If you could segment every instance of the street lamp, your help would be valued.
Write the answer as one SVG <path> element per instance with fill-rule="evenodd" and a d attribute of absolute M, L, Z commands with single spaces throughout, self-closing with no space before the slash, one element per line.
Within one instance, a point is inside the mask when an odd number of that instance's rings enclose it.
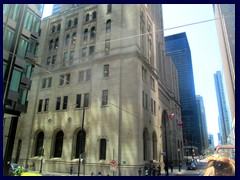
<path fill-rule="evenodd" d="M 44 154 L 44 145 L 42 148 L 41 158 L 40 169 L 39 173 L 42 173 L 42 167 Z"/>
<path fill-rule="evenodd" d="M 179 160 L 178 164 L 179 162 L 179 173 L 181 171 L 180 162 L 180 149 L 178 149 L 178 154 Z"/>

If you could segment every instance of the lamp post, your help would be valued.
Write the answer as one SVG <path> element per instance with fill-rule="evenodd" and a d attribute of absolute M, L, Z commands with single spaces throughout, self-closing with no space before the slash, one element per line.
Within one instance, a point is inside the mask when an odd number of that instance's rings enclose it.
<path fill-rule="evenodd" d="M 42 166 L 43 162 L 44 150 L 44 145 L 42 148 L 41 161 L 40 165 L 40 169 L 39 173 L 42 173 Z"/>
<path fill-rule="evenodd" d="M 179 163 L 179 173 L 181 171 L 180 162 L 180 149 L 178 149 L 178 155 L 179 159 L 177 160 L 179 160 L 178 165 Z"/>

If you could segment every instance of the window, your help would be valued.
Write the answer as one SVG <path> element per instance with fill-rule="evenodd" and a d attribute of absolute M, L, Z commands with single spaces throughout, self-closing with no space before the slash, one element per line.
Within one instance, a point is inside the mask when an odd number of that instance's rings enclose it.
<path fill-rule="evenodd" d="M 4 34 L 4 44 L 3 42 L 4 49 L 9 50 L 10 50 L 12 43 L 14 35 L 14 32 L 10 30 L 7 28 L 6 27 L 6 32 Z"/>
<path fill-rule="evenodd" d="M 107 33 L 109 31 L 111 31 L 111 20 L 108 20 L 106 23 L 106 29 Z"/>
<path fill-rule="evenodd" d="M 69 60 L 73 60 L 74 58 L 74 52 L 76 51 L 73 50 L 71 51 L 70 52 Z"/>
<path fill-rule="evenodd" d="M 87 48 L 82 48 L 82 57 L 85 57 L 87 54 Z"/>
<path fill-rule="evenodd" d="M 81 94 L 77 94 L 76 97 L 76 108 L 80 108 L 81 106 Z"/>
<path fill-rule="evenodd" d="M 69 39 L 70 37 L 68 33 L 65 40 L 65 46 L 67 46 L 69 42 Z"/>
<path fill-rule="evenodd" d="M 42 156 L 43 152 L 43 145 L 44 139 L 44 135 L 43 131 L 42 131 L 38 133 L 36 140 L 36 145 L 35 154 L 33 155 L 38 156 Z"/>
<path fill-rule="evenodd" d="M 85 93 L 84 96 L 84 107 L 89 107 L 89 93 Z"/>
<path fill-rule="evenodd" d="M 153 114 L 153 99 L 151 97 L 151 111 Z"/>
<path fill-rule="evenodd" d="M 142 79 L 146 81 L 147 77 L 147 71 L 142 65 Z"/>
<path fill-rule="evenodd" d="M 106 139 L 100 139 L 100 160 L 106 160 Z"/>
<path fill-rule="evenodd" d="M 56 60 L 56 55 L 54 55 L 52 59 L 52 64 L 55 64 Z"/>
<path fill-rule="evenodd" d="M 108 103 L 108 90 L 103 90 L 102 93 L 102 106 L 109 104 Z"/>
<path fill-rule="evenodd" d="M 92 27 L 91 30 L 90 34 L 90 38 L 93 39 L 95 38 L 96 32 L 95 27 Z"/>
<path fill-rule="evenodd" d="M 67 109 L 68 101 L 68 96 L 64 96 L 63 99 L 63 108 L 62 106 L 63 109 Z"/>
<path fill-rule="evenodd" d="M 59 38 L 58 37 L 55 41 L 54 49 L 57 49 L 58 47 Z"/>
<path fill-rule="evenodd" d="M 38 108 L 38 112 L 41 112 L 42 111 L 42 107 L 43 101 L 41 98 L 39 101 Z"/>
<path fill-rule="evenodd" d="M 86 14 L 85 21 L 86 22 L 90 21 L 89 20 L 89 14 Z"/>
<path fill-rule="evenodd" d="M 112 11 L 112 4 L 108 4 L 107 7 L 107 13 L 113 12 Z"/>
<path fill-rule="evenodd" d="M 109 64 L 105 65 L 104 64 L 104 68 L 103 75 L 105 77 L 109 77 Z"/>
<path fill-rule="evenodd" d="M 56 110 L 60 110 L 61 101 L 61 97 L 57 97 L 56 106 Z"/>
<path fill-rule="evenodd" d="M 75 31 L 72 35 L 72 44 L 75 44 L 76 42 L 76 33 Z"/>
<path fill-rule="evenodd" d="M 15 69 L 14 68 L 13 73 L 11 78 L 10 89 L 11 90 L 17 92 L 18 92 L 20 82 L 21 78 L 21 72 Z"/>
<path fill-rule="evenodd" d="M 19 4 L 14 4 L 16 5 L 12 5 L 12 6 L 9 16 L 12 20 L 16 21 L 19 16 L 20 8 L 21 5 Z"/>
<path fill-rule="evenodd" d="M 148 161 L 149 159 L 149 152 L 147 151 L 149 151 L 148 147 L 149 149 L 149 144 L 148 143 L 149 139 L 149 135 L 147 130 L 145 127 L 143 134 L 143 159 L 144 161 Z"/>
<path fill-rule="evenodd" d="M 27 50 L 27 52 L 33 55 L 35 55 L 36 48 L 37 44 L 37 42 L 31 38 L 29 40 L 29 44 Z"/>
<path fill-rule="evenodd" d="M 110 50 L 110 39 L 109 39 L 105 41 L 105 49 L 106 51 Z"/>
<path fill-rule="evenodd" d="M 44 111 L 48 111 L 49 101 L 49 99 L 45 99 Z"/>
<path fill-rule="evenodd" d="M 152 90 L 156 91 L 155 90 L 155 82 L 153 77 L 151 75 L 150 80 Z"/>
<path fill-rule="evenodd" d="M 56 32 L 55 31 L 55 25 L 53 25 L 52 28 L 52 33 Z"/>
<path fill-rule="evenodd" d="M 153 113 L 156 114 L 156 101 L 152 102 L 154 103 L 153 106 Z"/>
<path fill-rule="evenodd" d="M 97 15 L 96 11 L 94 11 L 92 15 L 92 20 L 95 20 Z"/>
<path fill-rule="evenodd" d="M 78 23 L 78 18 L 75 18 L 74 21 L 74 25 L 75 27 Z"/>
<path fill-rule="evenodd" d="M 89 55 L 92 55 L 94 52 L 94 46 L 90 46 L 89 51 Z"/>
<path fill-rule="evenodd" d="M 48 88 L 51 87 L 52 79 L 52 77 L 49 77 L 47 80 L 48 84 L 47 82 L 47 86 Z"/>
<path fill-rule="evenodd" d="M 91 79 L 91 69 L 87 69 L 86 72 L 86 81 L 90 81 Z"/>
<path fill-rule="evenodd" d="M 72 23 L 72 21 L 70 19 L 68 22 L 68 28 L 70 28 Z"/>
<path fill-rule="evenodd" d="M 10 4 L 3 4 L 3 14 L 7 16 L 9 12 L 10 8 Z"/>
<path fill-rule="evenodd" d="M 84 151 L 85 153 L 85 148 L 86 136 L 86 132 L 81 130 L 77 133 L 76 149 L 76 151 L 75 158 L 79 158 L 79 155 L 83 153 Z"/>
<path fill-rule="evenodd" d="M 153 160 L 157 160 L 157 139 L 156 132 L 153 132 L 152 139 L 152 144 L 153 156 Z"/>
<path fill-rule="evenodd" d="M 148 109 L 148 96 L 149 95 L 145 94 L 145 108 Z"/>
<path fill-rule="evenodd" d="M 63 62 L 66 62 L 67 61 L 68 53 L 69 52 L 65 52 L 63 58 Z"/>
<path fill-rule="evenodd" d="M 23 58 L 25 57 L 25 55 L 27 48 L 28 43 L 25 39 L 21 38 L 20 39 L 18 46 L 17 55 L 18 55 Z"/>
<path fill-rule="evenodd" d="M 54 157 L 61 157 L 62 153 L 63 142 L 63 138 L 64 136 L 63 131 L 59 131 L 56 135 L 55 140 L 55 142 L 54 147 L 55 145 L 54 150 Z"/>
<path fill-rule="evenodd" d="M 83 82 L 84 80 L 84 71 L 80 71 L 79 74 L 79 82 Z"/>
<path fill-rule="evenodd" d="M 84 36 L 83 40 L 86 41 L 88 37 L 88 29 L 85 29 L 84 32 Z"/>
<path fill-rule="evenodd" d="M 38 33 L 39 32 L 41 19 L 35 16 L 33 18 L 33 24 L 31 30 Z"/>
<path fill-rule="evenodd" d="M 50 40 L 49 45 L 49 49 L 50 51 L 53 47 L 53 40 Z"/>
<path fill-rule="evenodd" d="M 28 13 L 26 13 L 23 27 L 28 30 L 30 31 L 31 29 L 33 18 L 34 17 L 33 14 L 28 11 L 26 12 Z"/>
<path fill-rule="evenodd" d="M 59 32 L 61 28 L 61 24 L 58 24 L 57 29 L 58 33 Z"/>
<path fill-rule="evenodd" d="M 47 79 L 46 78 L 42 80 L 42 89 L 46 88 L 46 83 Z"/>

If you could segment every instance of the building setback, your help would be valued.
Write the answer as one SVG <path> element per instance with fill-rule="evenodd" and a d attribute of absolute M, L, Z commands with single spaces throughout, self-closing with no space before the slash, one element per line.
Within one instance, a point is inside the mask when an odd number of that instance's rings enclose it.
<path fill-rule="evenodd" d="M 3 97 L 4 111 L 4 127 L 3 146 L 4 160 L 3 164 L 4 170 L 4 175 L 8 175 L 9 166 L 9 162 L 11 162 L 12 155 L 17 162 L 19 158 L 19 151 L 13 151 L 14 144 L 16 144 L 16 149 L 21 148 L 21 141 L 14 141 L 18 121 L 20 114 L 26 111 L 28 104 L 27 97 L 31 84 L 30 80 L 34 61 L 36 48 L 38 43 L 39 32 L 43 8 L 43 4 L 32 4 L 28 5 L 12 4 L 3 4 L 3 69 L 4 91 Z"/>
<path fill-rule="evenodd" d="M 97 5 L 79 5 L 44 19 L 41 24 L 41 34 L 38 51 L 39 59 L 39 67 L 34 68 L 31 91 L 28 96 L 29 103 L 27 112 L 21 116 L 16 137 L 22 140 L 22 150 L 19 161 L 23 164 L 35 164 L 36 170 L 40 169 L 43 152 L 45 162 L 41 169 L 46 172 L 69 172 L 70 165 L 73 164 L 73 172 L 89 175 L 92 171 L 95 175 L 99 171 L 104 175 L 136 175 L 139 167 L 158 165 L 163 166 L 163 161 L 177 163 L 183 156 L 182 127 L 177 126 L 177 120 L 181 120 L 181 113 L 178 86 L 177 70 L 170 57 L 166 57 L 162 54 L 164 45 L 163 32 L 152 33 L 158 29 L 162 28 L 162 5 L 143 5 L 139 4 L 129 5 L 105 4 Z M 116 160 L 117 164 L 116 171 L 112 171 L 109 164 L 111 160 Z M 174 109 L 175 115 L 171 121 L 167 117 Z M 25 136 L 23 131 L 24 127 L 28 128 L 29 136 Z M 162 72 L 165 68 L 170 69 L 167 75 Z M 79 155 L 83 161 L 79 166 Z"/>
<path fill-rule="evenodd" d="M 174 63 L 177 69 L 178 74 L 179 88 L 180 99 L 181 109 L 182 120 L 184 124 L 183 127 L 183 137 L 186 142 L 191 146 L 195 146 L 199 149 L 201 149 L 199 141 L 200 137 L 199 121 L 196 112 L 196 101 L 194 80 L 193 73 L 191 54 L 190 49 L 187 38 L 186 33 L 180 33 L 174 35 L 166 36 L 165 41 L 166 53 L 171 56 Z"/>
<path fill-rule="evenodd" d="M 235 8 L 235 4 L 214 4 L 213 6 L 215 17 L 219 19 L 215 21 L 216 23 L 217 30 L 220 48 L 221 52 L 221 56 L 223 67 L 223 75 L 225 80 L 230 110 L 231 118 L 231 125 L 232 125 L 231 129 L 232 139 L 235 139 Z M 231 142 L 235 144 L 235 140 Z"/>
<path fill-rule="evenodd" d="M 228 114 L 227 106 L 225 96 L 221 72 L 219 71 L 217 71 L 214 75 L 214 79 L 216 91 L 217 100 L 218 104 L 219 118 L 219 128 L 221 136 L 221 144 L 228 144 L 227 139 L 230 134 L 230 122 Z"/>

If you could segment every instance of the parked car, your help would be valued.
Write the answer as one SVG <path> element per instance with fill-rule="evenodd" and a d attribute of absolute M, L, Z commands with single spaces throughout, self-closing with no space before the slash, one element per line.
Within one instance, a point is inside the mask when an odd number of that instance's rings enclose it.
<path fill-rule="evenodd" d="M 197 168 L 197 164 L 195 162 L 191 162 L 187 167 L 188 170 L 196 170 Z"/>

